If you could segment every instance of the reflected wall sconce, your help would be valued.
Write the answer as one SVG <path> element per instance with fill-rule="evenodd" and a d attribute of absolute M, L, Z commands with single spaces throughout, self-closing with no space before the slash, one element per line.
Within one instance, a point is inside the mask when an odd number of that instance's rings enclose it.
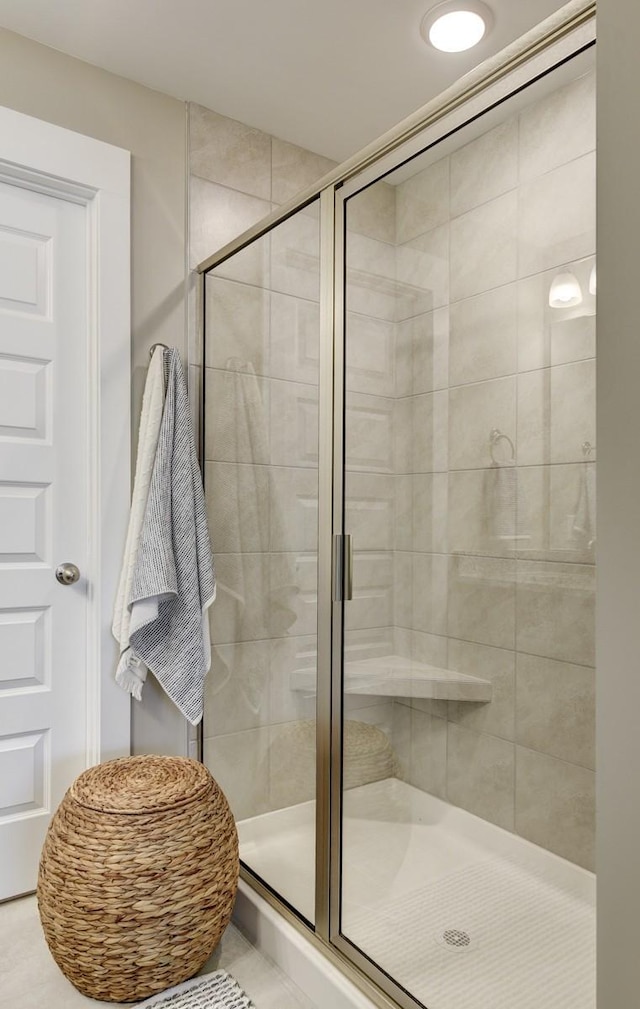
<path fill-rule="evenodd" d="M 595 261 L 590 272 L 588 284 L 588 290 L 590 295 L 595 296 L 596 292 L 596 266 Z"/>
<path fill-rule="evenodd" d="M 583 300 L 582 291 L 577 277 L 572 272 L 564 272 L 555 276 L 551 284 L 549 292 L 549 306 L 552 308 L 569 308 L 581 304 Z"/>

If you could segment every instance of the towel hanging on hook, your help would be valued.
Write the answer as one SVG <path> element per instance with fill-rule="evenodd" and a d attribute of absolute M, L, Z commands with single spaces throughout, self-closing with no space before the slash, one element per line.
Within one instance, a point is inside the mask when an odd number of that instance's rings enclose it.
<path fill-rule="evenodd" d="M 169 350 L 169 347 L 163 343 L 159 342 L 155 342 L 151 347 L 149 351 L 149 356 L 150 360 L 151 360 L 156 349 L 161 348 L 165 351 Z"/>

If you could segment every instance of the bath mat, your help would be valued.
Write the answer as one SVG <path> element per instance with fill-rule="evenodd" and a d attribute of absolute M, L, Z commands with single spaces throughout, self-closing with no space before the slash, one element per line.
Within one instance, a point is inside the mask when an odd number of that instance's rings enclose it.
<path fill-rule="evenodd" d="M 166 990 L 139 1004 L 135 1009 L 149 1009 L 153 1007 L 160 1009 L 255 1009 L 249 998 L 242 990 L 233 977 L 222 969 L 216 972 L 198 977 Z"/>

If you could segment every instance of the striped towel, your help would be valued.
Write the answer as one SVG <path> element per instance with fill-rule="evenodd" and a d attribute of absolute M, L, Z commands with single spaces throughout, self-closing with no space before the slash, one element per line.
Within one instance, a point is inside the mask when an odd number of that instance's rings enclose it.
<path fill-rule="evenodd" d="M 178 352 L 173 349 L 165 352 L 166 396 L 155 461 L 136 559 L 129 601 L 131 608 L 130 642 L 133 662 L 142 661 L 154 674 L 170 698 L 193 725 L 198 724 L 203 715 L 204 681 L 211 659 L 207 609 L 215 599 L 216 587 L 202 481 L 193 438 L 188 397 Z"/>

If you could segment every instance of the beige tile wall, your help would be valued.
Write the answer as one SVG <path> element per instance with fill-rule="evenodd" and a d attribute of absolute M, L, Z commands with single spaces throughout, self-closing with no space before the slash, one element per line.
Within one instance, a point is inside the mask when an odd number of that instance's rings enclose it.
<path fill-rule="evenodd" d="M 594 80 L 590 75 L 562 89 L 396 187 L 398 280 L 425 290 L 401 299 L 396 331 L 395 471 L 396 475 L 395 640 L 398 651 L 493 681 L 493 700 L 486 704 L 450 702 L 423 713 L 424 702 L 395 701 L 394 740 L 405 779 L 582 865 L 593 867 L 594 819 L 594 669 L 595 529 L 582 530 L 576 512 L 596 455 L 584 456 L 583 442 L 595 443 L 595 300 L 587 291 L 595 249 L 594 129 Z M 583 304 L 573 309 L 549 309 L 548 291 L 555 274 L 570 269 L 582 284 Z M 509 436 L 516 450 L 516 468 L 509 468 L 510 449 L 503 439 L 493 450 L 500 467 L 492 463 L 489 434 L 494 427 Z"/>

